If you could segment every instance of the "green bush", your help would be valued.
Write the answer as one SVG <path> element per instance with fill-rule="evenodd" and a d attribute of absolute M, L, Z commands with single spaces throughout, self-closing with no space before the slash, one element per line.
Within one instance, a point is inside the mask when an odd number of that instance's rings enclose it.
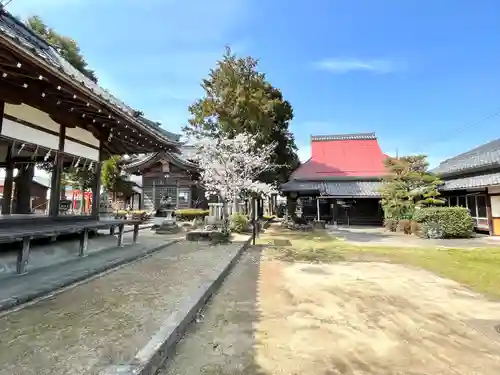
<path fill-rule="evenodd" d="M 248 232 L 249 230 L 249 220 L 247 216 L 241 213 L 236 213 L 232 215 L 231 222 L 231 231 L 237 233 L 241 233 Z"/>
<path fill-rule="evenodd" d="M 202 219 L 207 216 L 208 216 L 209 212 L 208 210 L 200 209 L 181 209 L 175 211 L 175 216 L 177 220 L 182 221 L 190 221 L 196 219 Z"/>
<path fill-rule="evenodd" d="M 466 238 L 471 237 L 473 230 L 473 221 L 468 210 L 462 207 L 428 207 L 417 210 L 416 209 L 413 220 L 421 225 L 421 236 L 428 238 Z"/>

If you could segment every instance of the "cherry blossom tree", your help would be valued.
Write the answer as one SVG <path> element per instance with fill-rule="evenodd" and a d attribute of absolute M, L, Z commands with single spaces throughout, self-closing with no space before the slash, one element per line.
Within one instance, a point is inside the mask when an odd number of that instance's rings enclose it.
<path fill-rule="evenodd" d="M 246 133 L 240 133 L 233 138 L 219 137 L 197 139 L 194 144 L 195 148 L 195 158 L 200 168 L 200 181 L 205 190 L 207 195 L 218 195 L 224 205 L 224 218 L 227 219 L 227 204 L 236 201 L 244 191 L 255 191 L 259 189 L 268 191 L 267 184 L 257 182 L 256 178 L 263 172 L 274 168 L 270 160 L 275 147 L 274 143 L 256 149 L 257 137 Z"/>

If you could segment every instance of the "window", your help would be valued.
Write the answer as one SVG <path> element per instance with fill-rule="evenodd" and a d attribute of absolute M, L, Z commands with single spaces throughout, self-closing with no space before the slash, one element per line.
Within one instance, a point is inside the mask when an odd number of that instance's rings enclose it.
<path fill-rule="evenodd" d="M 182 187 L 179 191 L 178 195 L 178 199 L 179 205 L 185 205 L 189 203 L 190 195 L 190 191 L 186 189 L 182 189 Z"/>
<path fill-rule="evenodd" d="M 469 210 L 472 217 L 477 217 L 476 197 L 477 196 L 472 195 L 468 195 L 470 196 L 467 196 L 467 207 Z"/>
<path fill-rule="evenodd" d="M 458 204 L 458 200 L 456 196 L 452 196 L 448 198 L 450 205 L 451 206 L 457 206 Z"/>
<path fill-rule="evenodd" d="M 486 197 L 485 195 L 484 195 L 478 195 L 476 198 L 478 213 L 477 212 L 478 217 L 485 218 L 487 217 Z"/>

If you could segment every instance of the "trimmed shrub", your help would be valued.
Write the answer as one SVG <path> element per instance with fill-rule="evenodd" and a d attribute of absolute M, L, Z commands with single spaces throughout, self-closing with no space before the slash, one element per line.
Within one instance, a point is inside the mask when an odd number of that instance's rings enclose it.
<path fill-rule="evenodd" d="M 249 230 L 249 220 L 247 216 L 241 213 L 236 213 L 232 215 L 231 222 L 231 231 L 237 233 L 241 233 L 248 232 Z"/>
<path fill-rule="evenodd" d="M 390 219 L 386 218 L 384 221 L 384 227 L 388 230 L 392 232 L 395 232 L 397 229 L 398 221 L 394 219 Z"/>
<path fill-rule="evenodd" d="M 473 230 L 473 221 L 467 208 L 459 207 L 428 207 L 417 210 L 414 215 L 414 220 L 421 225 L 420 236 L 428 238 L 466 238 L 471 237 Z"/>
<path fill-rule="evenodd" d="M 399 232 L 403 232 L 403 233 L 408 235 L 412 234 L 411 221 L 411 220 L 406 219 L 402 219 L 398 222 L 397 227 L 397 231 Z"/>
<path fill-rule="evenodd" d="M 175 216 L 177 220 L 182 221 L 190 221 L 195 219 L 195 218 L 199 219 L 203 219 L 204 217 L 208 216 L 209 212 L 208 210 L 200 209 L 181 209 L 175 211 Z"/>

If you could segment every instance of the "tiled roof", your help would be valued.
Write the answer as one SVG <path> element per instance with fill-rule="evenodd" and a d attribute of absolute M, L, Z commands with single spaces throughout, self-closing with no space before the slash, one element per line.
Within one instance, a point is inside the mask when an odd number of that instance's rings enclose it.
<path fill-rule="evenodd" d="M 289 192 L 312 191 L 317 190 L 322 195 L 326 196 L 349 197 L 371 197 L 375 198 L 380 196 L 379 190 L 382 185 L 382 181 L 363 181 L 359 180 L 339 181 L 310 181 L 292 180 L 282 185 L 282 190 L 285 192 Z"/>
<path fill-rule="evenodd" d="M 140 120 L 149 126 L 153 128 L 154 128 L 162 133 L 168 138 L 178 142 L 180 141 L 181 135 L 170 132 L 161 127 L 161 123 L 150 120 L 142 116 L 139 116 Z"/>
<path fill-rule="evenodd" d="M 445 184 L 440 187 L 440 190 L 446 190 L 444 191 L 478 188 L 494 185 L 500 185 L 500 172 L 496 173 L 486 174 L 476 176 L 459 178 L 447 180 L 443 183 Z"/>
<path fill-rule="evenodd" d="M 133 168 L 137 168 L 148 163 L 153 162 L 157 159 L 163 157 L 164 153 L 162 152 L 157 152 L 144 155 L 131 161 L 132 162 L 124 164 L 124 168 L 130 169 Z M 191 152 L 190 148 L 180 147 L 180 155 L 169 151 L 167 154 L 173 161 L 178 163 L 187 167 L 196 168 L 196 164 L 188 160 Z"/>
<path fill-rule="evenodd" d="M 432 170 L 432 172 L 443 176 L 450 175 L 457 175 L 470 172 L 481 169 L 491 167 L 500 167 L 500 138 L 480 146 L 474 149 L 443 161 L 439 166 Z"/>
<path fill-rule="evenodd" d="M 344 134 L 325 136 L 311 136 L 311 150 L 312 148 L 311 158 L 297 169 L 292 175 L 292 179 L 317 180 L 329 177 L 360 177 L 360 179 L 368 177 L 377 177 L 382 176 L 385 172 L 385 168 L 383 162 L 386 157 L 381 150 L 376 137 L 374 133 L 360 133 L 356 134 Z"/>
<path fill-rule="evenodd" d="M 157 126 L 151 126 L 151 121 L 144 118 L 135 118 L 136 111 L 130 107 L 76 69 L 57 52 L 56 49 L 29 29 L 25 24 L 18 20 L 8 12 L 0 6 L 0 36 L 24 51 L 24 52 L 45 63 L 55 70 L 65 75 L 74 83 L 75 87 L 80 86 L 80 91 L 83 87 L 88 90 L 116 110 L 129 117 L 131 122 L 135 122 L 140 126 L 154 132 L 159 135 L 159 139 L 176 142 L 179 140 L 171 137 L 164 130 Z"/>

